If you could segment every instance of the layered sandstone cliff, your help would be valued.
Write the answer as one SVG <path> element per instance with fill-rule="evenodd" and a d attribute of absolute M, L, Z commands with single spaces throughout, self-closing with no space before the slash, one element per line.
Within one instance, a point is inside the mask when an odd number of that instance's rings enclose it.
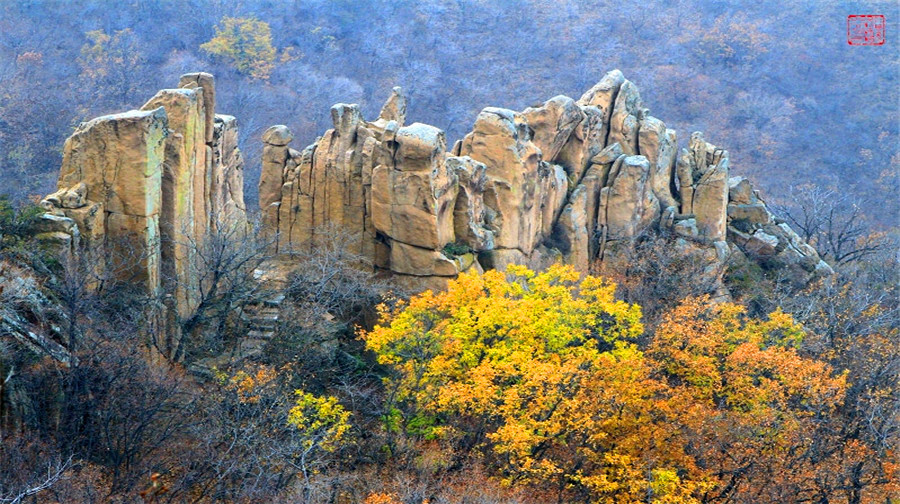
<path fill-rule="evenodd" d="M 338 228 L 366 267 L 386 272 L 416 288 L 439 287 L 462 271 L 502 268 L 513 263 L 540 268 L 560 259 L 586 272 L 598 264 L 614 267 L 637 238 L 650 235 L 675 237 L 675 247 L 707 250 L 710 263 L 723 263 L 731 254 L 742 254 L 773 267 L 789 267 L 804 280 L 831 270 L 787 225 L 776 220 L 745 178 L 729 178 L 728 152 L 706 141 L 700 132 L 693 133 L 680 150 L 676 132 L 648 113 L 635 86 L 615 69 L 577 100 L 561 95 L 521 112 L 489 106 L 479 114 L 471 132 L 449 149 L 442 130 L 422 123 L 406 124 L 406 104 L 401 90 L 396 87 L 376 120 L 364 120 L 357 105 L 337 104 L 331 108 L 334 127 L 301 152 L 291 148 L 292 133 L 283 125 L 266 130 L 259 194 L 264 224 L 277 236 L 279 253 L 313 250 L 321 230 Z"/>

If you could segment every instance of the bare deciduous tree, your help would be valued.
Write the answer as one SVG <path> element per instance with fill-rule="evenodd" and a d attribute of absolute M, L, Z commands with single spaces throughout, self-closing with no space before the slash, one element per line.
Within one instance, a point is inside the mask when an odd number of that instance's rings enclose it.
<path fill-rule="evenodd" d="M 291 298 L 302 305 L 308 318 L 308 323 L 329 315 L 351 323 L 361 322 L 372 309 L 392 287 L 386 280 L 373 276 L 373 266 L 367 263 L 363 257 L 351 251 L 350 242 L 351 238 L 338 227 L 326 227 L 315 231 L 316 243 L 312 249 L 294 254 L 297 266 L 290 278 L 287 293 Z"/>
<path fill-rule="evenodd" d="M 705 247 L 693 246 L 679 247 L 673 240 L 648 233 L 635 240 L 634 247 L 623 248 L 623 256 L 612 267 L 602 263 L 593 265 L 598 274 L 609 277 L 618 284 L 617 292 L 625 301 L 642 305 L 646 323 L 651 327 L 658 321 L 658 317 L 675 306 L 687 296 L 716 295 L 722 286 L 721 277 L 726 265 L 716 260 L 713 249 Z"/>
<path fill-rule="evenodd" d="M 358 326 L 369 327 L 375 322 L 377 304 L 402 298 L 406 293 L 390 284 L 388 279 L 373 273 L 373 266 L 352 250 L 349 236 L 335 228 L 316 229 L 316 243 L 312 249 L 298 251 L 289 258 L 290 271 L 284 291 L 284 301 L 280 306 L 279 320 L 264 356 L 270 364 L 290 367 L 298 380 L 322 386 L 338 386 L 350 402 L 357 398 L 363 403 L 370 399 L 371 391 L 363 382 L 371 378 L 368 366 L 358 355 L 362 352 L 361 343 L 355 336 Z"/>
<path fill-rule="evenodd" d="M 863 210 L 865 202 L 844 192 L 817 186 L 804 185 L 790 187 L 788 199 L 791 203 L 783 205 L 771 205 L 774 211 L 779 214 L 808 242 L 813 245 L 824 258 L 837 265 L 841 265 L 865 258 L 883 249 L 888 245 L 885 239 L 871 228 Z"/>
<path fill-rule="evenodd" d="M 266 286 L 254 277 L 254 273 L 263 263 L 272 258 L 274 238 L 265 234 L 257 224 L 247 227 L 222 219 L 212 218 L 214 224 L 200 241 L 187 233 L 182 233 L 182 240 L 192 260 L 185 261 L 185 270 L 163 281 L 170 286 L 168 294 L 177 289 L 183 289 L 188 299 L 187 310 L 177 316 L 177 328 L 183 336 L 182 342 L 175 344 L 171 355 L 176 360 L 181 360 L 193 348 L 185 348 L 185 342 L 190 346 L 201 342 L 203 331 L 209 329 L 217 340 L 224 334 L 227 321 L 249 304 L 261 302 L 269 293 Z"/>
<path fill-rule="evenodd" d="M 0 504 L 18 504 L 26 502 L 26 499 L 37 503 L 37 495 L 48 490 L 64 478 L 65 474 L 72 466 L 72 457 L 63 458 L 42 446 L 36 448 L 37 443 L 29 443 L 26 439 L 20 438 L 6 441 L 0 446 L 0 493 Z"/>

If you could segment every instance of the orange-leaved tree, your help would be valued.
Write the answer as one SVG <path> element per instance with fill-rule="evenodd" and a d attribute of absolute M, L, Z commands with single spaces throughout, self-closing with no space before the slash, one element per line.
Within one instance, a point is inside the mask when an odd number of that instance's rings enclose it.
<path fill-rule="evenodd" d="M 846 391 L 846 375 L 834 373 L 827 363 L 801 355 L 798 348 L 806 334 L 790 315 L 776 309 L 765 321 L 747 317 L 743 307 L 729 303 L 714 304 L 706 297 L 687 299 L 669 314 L 657 330 L 647 354 L 667 384 L 672 398 L 684 405 L 676 415 L 676 421 L 700 468 L 713 476 L 717 484 L 702 495 L 704 502 L 802 502 L 815 496 L 816 460 L 808 455 L 822 421 L 833 416 Z"/>
<path fill-rule="evenodd" d="M 388 368 L 389 429 L 404 429 L 409 435 L 436 440 L 459 458 L 478 454 L 504 484 L 531 486 L 543 500 L 628 503 L 750 502 L 762 495 L 783 503 L 811 473 L 810 459 L 802 454 L 818 418 L 832 415 L 844 392 L 845 380 L 824 363 L 801 355 L 795 347 L 803 340 L 803 330 L 787 315 L 777 310 L 765 320 L 749 319 L 738 305 L 710 303 L 707 298 L 690 298 L 668 315 L 645 350 L 636 343 L 643 330 L 640 307 L 614 299 L 615 284 L 595 277 L 581 277 L 569 267 L 557 265 L 538 275 L 520 266 L 479 275 L 462 275 L 440 294 L 427 292 L 390 312 L 385 309 L 383 323 L 364 335 L 367 345 Z"/>

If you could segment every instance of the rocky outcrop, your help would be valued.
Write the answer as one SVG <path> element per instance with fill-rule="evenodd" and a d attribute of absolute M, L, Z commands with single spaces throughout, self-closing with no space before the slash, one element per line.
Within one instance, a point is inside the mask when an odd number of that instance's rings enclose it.
<path fill-rule="evenodd" d="M 103 116 L 81 124 L 65 143 L 63 160 L 58 183 L 60 190 L 41 202 L 51 214 L 86 224 L 66 231 L 73 236 L 72 245 L 79 245 L 74 238 L 80 236 L 81 227 L 92 228 L 91 246 L 102 246 L 114 243 L 117 253 L 108 255 L 109 268 L 118 278 L 144 286 L 147 293 L 155 293 L 160 281 L 160 224 L 163 170 L 168 134 L 168 118 L 162 106 L 150 109 Z M 103 214 L 102 218 L 88 226 L 81 214 Z"/>
<path fill-rule="evenodd" d="M 41 204 L 48 211 L 41 219 L 44 236 L 73 254 L 91 253 L 103 260 L 96 267 L 108 276 L 140 287 L 150 299 L 164 299 L 171 316 L 186 315 L 197 301 L 198 272 L 195 255 L 211 232 L 220 226 L 247 226 L 243 196 L 243 160 L 237 145 L 237 122 L 232 116 L 216 116 L 213 76 L 205 72 L 183 75 L 178 88 L 161 90 L 139 110 L 100 117 L 80 125 L 66 142 L 57 192 L 45 198 Z M 157 345 L 163 353 L 173 354 L 180 342 L 171 338 L 171 331 L 162 331 L 170 335 Z"/>
<path fill-rule="evenodd" d="M 259 193 L 260 219 L 279 256 L 276 263 L 289 269 L 295 253 L 312 253 L 327 240 L 339 240 L 343 254 L 357 257 L 359 267 L 390 277 L 405 290 L 441 289 L 461 272 L 481 272 L 520 263 L 537 270 L 562 260 L 583 272 L 624 271 L 641 240 L 662 240 L 674 250 L 703 261 L 693 280 L 713 288 L 720 299 L 729 297 L 721 277 L 729 260 L 746 260 L 784 273 L 799 286 L 832 271 L 811 246 L 772 213 L 748 179 L 729 176 L 729 152 L 706 141 L 702 133 L 694 131 L 681 149 L 675 131 L 649 113 L 635 85 L 614 69 L 577 100 L 562 95 L 520 112 L 488 106 L 477 115 L 471 131 L 449 147 L 444 131 L 422 123 L 407 124 L 406 99 L 401 88 L 394 88 L 375 120 L 365 120 L 358 105 L 339 103 L 330 108 L 333 127 L 301 151 L 291 147 L 293 135 L 285 125 L 273 126 L 264 132 Z M 178 88 L 161 90 L 139 110 L 99 117 L 80 125 L 66 142 L 57 191 L 42 200 L 46 212 L 36 223 L 38 238 L 68 253 L 90 256 L 96 279 L 116 279 L 139 288 L 146 297 L 149 315 L 146 331 L 162 355 L 178 359 L 184 340 L 177 327 L 198 305 L 204 281 L 200 275 L 203 243 L 214 233 L 246 228 L 247 219 L 243 196 L 243 165 L 235 117 L 215 114 L 215 85 L 211 74 L 195 73 L 182 76 Z M 257 354 L 274 330 L 281 298 L 272 298 L 243 312 L 252 330 L 240 347 L 241 355 Z M 26 345 L 42 349 L 64 363 L 71 359 L 59 341 L 43 337 L 27 320 L 6 315 L 0 323 Z"/>
<path fill-rule="evenodd" d="M 728 241 L 737 245 L 746 257 L 770 269 L 780 269 L 789 272 L 788 277 L 796 282 L 801 283 L 811 275 L 816 276 L 833 274 L 831 267 L 819 257 L 818 253 L 784 222 L 774 217 L 747 179 L 742 177 L 733 177 L 728 179 L 727 231 Z"/>
<path fill-rule="evenodd" d="M 726 206 L 728 202 L 728 152 L 705 141 L 701 132 L 695 132 L 691 136 L 688 148 L 682 149 L 679 156 L 677 169 L 682 192 L 681 209 L 682 214 L 694 214 L 700 236 L 713 241 L 720 241 L 725 238 L 726 216 Z"/>
<path fill-rule="evenodd" d="M 784 224 L 776 222 L 746 179 L 729 179 L 728 152 L 706 141 L 701 132 L 691 134 L 687 146 L 679 151 L 676 132 L 648 112 L 635 85 L 615 69 L 577 100 L 560 95 L 521 112 L 488 106 L 477 116 L 472 131 L 448 150 L 443 131 L 420 123 L 405 125 L 406 101 L 400 88 L 395 88 L 375 121 L 365 121 L 356 105 L 338 104 L 331 109 L 334 127 L 302 152 L 289 148 L 293 136 L 285 126 L 274 126 L 264 134 L 263 169 L 259 188 L 261 211 L 267 228 L 278 237 L 279 253 L 313 249 L 322 229 L 337 229 L 365 268 L 392 273 L 402 284 L 416 288 L 438 288 L 461 271 L 500 268 L 517 262 L 538 269 L 560 259 L 588 272 L 599 264 L 615 267 L 637 239 L 672 236 L 676 249 L 701 249 L 710 262 L 709 273 L 719 276 L 732 250 L 772 267 L 791 267 L 803 281 L 831 271 L 815 252 Z"/>
<path fill-rule="evenodd" d="M 709 260 L 711 276 L 734 253 L 771 268 L 783 268 L 800 282 L 831 272 L 812 247 L 774 217 L 747 179 L 729 177 L 728 152 L 710 143 L 697 131 L 680 150 L 676 133 L 648 112 L 635 85 L 614 69 L 577 100 L 560 95 L 521 112 L 493 107 L 482 109 L 469 133 L 450 147 L 442 130 L 422 123 L 406 124 L 406 97 L 395 87 L 375 120 L 367 121 L 356 104 L 336 104 L 330 109 L 333 127 L 305 149 L 292 148 L 293 135 L 285 125 L 273 126 L 264 132 L 259 198 L 262 223 L 282 256 L 314 250 L 324 240 L 339 238 L 345 251 L 358 257 L 359 266 L 391 276 L 412 289 L 440 288 L 461 272 L 523 264 L 539 269 L 563 260 L 586 272 L 620 265 L 637 240 L 669 238 L 677 249 L 700 249 Z M 139 110 L 97 118 L 80 126 L 66 144 L 58 191 L 42 201 L 48 212 L 39 223 L 40 237 L 70 250 L 101 250 L 105 269 L 142 287 L 148 295 L 165 298 L 170 314 L 185 315 L 194 305 L 196 245 L 220 226 L 243 226 L 246 218 L 243 200 L 243 161 L 237 145 L 237 120 L 216 114 L 213 76 L 199 73 L 182 76 L 178 88 L 160 91 Z M 160 345 L 170 351 L 177 341 Z"/>
<path fill-rule="evenodd" d="M 71 339 L 80 339 L 81 335 L 77 325 L 70 324 L 69 317 L 54 300 L 49 298 L 43 293 L 40 283 L 30 270 L 15 265 L 4 260 L 0 260 L 0 335 L 8 335 L 38 355 L 47 355 L 66 366 L 78 364 L 78 358 L 70 352 Z"/>

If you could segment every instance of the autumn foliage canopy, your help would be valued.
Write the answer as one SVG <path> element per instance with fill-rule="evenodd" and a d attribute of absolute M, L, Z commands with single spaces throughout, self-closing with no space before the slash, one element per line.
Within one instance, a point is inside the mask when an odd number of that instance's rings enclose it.
<path fill-rule="evenodd" d="M 615 285 L 597 277 L 581 277 L 569 267 L 555 266 L 538 275 L 521 266 L 511 266 L 506 273 L 491 270 L 482 275 L 462 275 L 443 293 L 427 292 L 398 307 L 382 310 L 383 322 L 364 336 L 367 345 L 390 370 L 386 383 L 389 405 L 384 427 L 438 445 L 448 459 L 481 460 L 503 485 L 527 487 L 559 502 L 636 503 L 762 502 L 815 501 L 835 491 L 820 484 L 828 475 L 876 454 L 850 439 L 831 439 L 838 445 L 831 455 L 822 455 L 812 446 L 826 434 L 847 391 L 846 374 L 799 350 L 806 333 L 789 315 L 779 310 L 760 321 L 747 316 L 743 307 L 728 303 L 715 304 L 706 298 L 689 298 L 667 315 L 652 337 L 644 336 L 639 306 L 614 299 Z M 879 479 L 897 484 L 892 465 L 881 465 Z M 882 492 L 895 488 L 888 484 L 877 487 Z"/>

